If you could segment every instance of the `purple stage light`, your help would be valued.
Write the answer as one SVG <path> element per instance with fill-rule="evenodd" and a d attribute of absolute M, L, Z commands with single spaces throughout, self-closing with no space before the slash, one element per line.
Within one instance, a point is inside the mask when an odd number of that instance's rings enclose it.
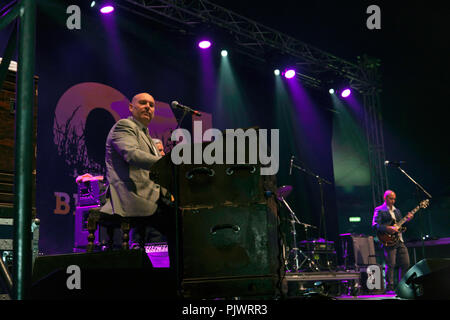
<path fill-rule="evenodd" d="M 346 89 L 342 91 L 341 96 L 341 97 L 346 98 L 349 96 L 350 96 L 351 92 L 351 91 L 350 89 Z"/>
<path fill-rule="evenodd" d="M 211 42 L 207 40 L 202 40 L 204 41 L 200 41 L 198 45 L 201 49 L 206 49 L 210 47 L 211 46 Z"/>
<path fill-rule="evenodd" d="M 114 11 L 114 7 L 111 5 L 106 5 L 104 6 L 100 9 L 100 12 L 103 14 L 108 14 Z"/>
<path fill-rule="evenodd" d="M 286 70 L 284 74 L 285 78 L 289 79 L 293 78 L 296 74 L 295 70 L 291 69 L 287 70 Z"/>

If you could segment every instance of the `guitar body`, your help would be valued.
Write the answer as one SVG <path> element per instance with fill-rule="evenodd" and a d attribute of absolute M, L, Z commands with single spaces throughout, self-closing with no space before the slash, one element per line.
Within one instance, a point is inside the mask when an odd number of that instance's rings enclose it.
<path fill-rule="evenodd" d="M 391 247 L 397 244 L 400 238 L 399 237 L 399 232 L 392 234 L 386 233 L 388 232 L 383 232 L 379 231 L 378 233 L 377 231 L 377 237 L 382 244 L 386 247 Z M 407 229 L 404 227 L 403 226 L 400 230 L 400 232 L 403 232 Z"/>

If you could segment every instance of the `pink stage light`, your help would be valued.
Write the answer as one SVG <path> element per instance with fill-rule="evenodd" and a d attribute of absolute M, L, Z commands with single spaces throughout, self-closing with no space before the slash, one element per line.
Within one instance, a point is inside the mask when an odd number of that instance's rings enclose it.
<path fill-rule="evenodd" d="M 211 42 L 207 40 L 202 40 L 204 41 L 200 41 L 198 45 L 201 49 L 206 49 L 210 47 L 211 46 Z"/>
<path fill-rule="evenodd" d="M 350 96 L 351 92 L 351 90 L 347 88 L 348 89 L 343 90 L 341 94 L 341 97 L 346 98 L 349 96 Z"/>
<path fill-rule="evenodd" d="M 284 74 L 285 78 L 289 79 L 293 78 L 296 74 L 295 70 L 291 69 L 287 70 L 286 71 Z"/>
<path fill-rule="evenodd" d="M 110 5 L 105 5 L 107 6 L 103 6 L 100 10 L 101 13 L 104 14 L 108 14 L 114 11 L 114 7 Z"/>

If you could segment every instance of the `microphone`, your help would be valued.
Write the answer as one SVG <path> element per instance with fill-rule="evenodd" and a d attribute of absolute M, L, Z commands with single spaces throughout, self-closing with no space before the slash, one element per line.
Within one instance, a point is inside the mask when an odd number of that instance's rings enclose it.
<path fill-rule="evenodd" d="M 201 113 L 187 106 L 181 104 L 177 101 L 172 101 L 171 105 L 174 109 L 175 108 L 181 109 L 197 116 L 201 116 Z"/>
<path fill-rule="evenodd" d="M 290 160 L 289 175 L 292 175 L 293 161 L 295 157 L 293 155 Z"/>
<path fill-rule="evenodd" d="M 402 164 L 406 163 L 406 161 L 390 161 L 386 160 L 384 164 L 386 165 L 384 166 L 393 166 L 398 167 Z"/>

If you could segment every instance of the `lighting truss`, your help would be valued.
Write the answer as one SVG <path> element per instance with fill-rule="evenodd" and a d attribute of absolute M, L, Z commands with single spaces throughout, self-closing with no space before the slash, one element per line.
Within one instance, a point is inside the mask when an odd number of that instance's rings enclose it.
<path fill-rule="evenodd" d="M 365 92 L 375 89 L 378 85 L 373 76 L 373 72 L 368 72 L 363 65 L 346 61 L 331 54 L 304 43 L 290 36 L 263 25 L 227 9 L 205 0 L 124 0 L 121 2 L 133 5 L 137 9 L 144 10 L 186 26 L 198 26 L 202 24 L 211 24 L 227 30 L 234 36 L 235 43 L 243 49 L 250 55 L 263 59 L 265 53 L 269 50 L 276 50 L 297 60 L 296 64 L 299 68 L 299 76 L 310 85 L 314 87 L 320 86 L 322 82 L 321 77 L 322 73 L 331 71 L 347 80 L 352 88 L 360 92 Z"/>

